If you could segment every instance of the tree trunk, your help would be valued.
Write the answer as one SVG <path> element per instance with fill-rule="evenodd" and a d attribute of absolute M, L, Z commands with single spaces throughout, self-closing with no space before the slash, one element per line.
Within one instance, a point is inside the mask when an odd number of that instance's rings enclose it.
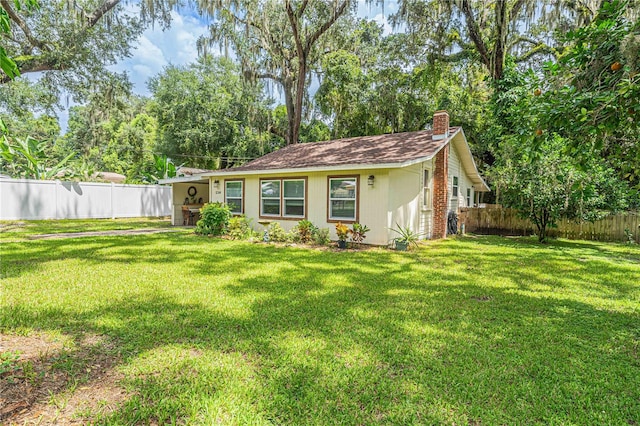
<path fill-rule="evenodd" d="M 296 87 L 294 112 L 293 117 L 291 140 L 286 143 L 290 144 L 294 144 L 299 142 L 299 134 L 302 116 L 302 104 L 305 91 L 305 83 L 307 71 L 307 52 L 304 52 L 302 56 L 299 59 L 299 63 L 298 78 Z"/>
<path fill-rule="evenodd" d="M 295 111 L 293 91 L 293 83 L 289 77 L 284 79 L 284 89 L 285 103 L 287 114 L 287 127 L 285 141 L 286 145 L 289 145 L 295 143 L 294 134 Z"/>

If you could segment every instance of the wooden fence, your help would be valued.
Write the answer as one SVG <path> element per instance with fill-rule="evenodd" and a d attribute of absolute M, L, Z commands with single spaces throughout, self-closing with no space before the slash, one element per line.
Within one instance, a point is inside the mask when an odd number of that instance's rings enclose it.
<path fill-rule="evenodd" d="M 548 236 L 575 239 L 606 241 L 629 241 L 625 229 L 632 234 L 636 243 L 640 243 L 640 212 L 626 212 L 609 216 L 603 219 L 593 222 L 576 222 L 563 219 L 558 222 L 557 227 L 549 229 Z M 484 234 L 513 235 L 531 235 L 535 233 L 535 226 L 527 219 L 522 219 L 517 215 L 517 210 L 497 207 L 489 208 L 461 208 L 459 220 L 460 227 L 464 222 L 465 232 Z"/>

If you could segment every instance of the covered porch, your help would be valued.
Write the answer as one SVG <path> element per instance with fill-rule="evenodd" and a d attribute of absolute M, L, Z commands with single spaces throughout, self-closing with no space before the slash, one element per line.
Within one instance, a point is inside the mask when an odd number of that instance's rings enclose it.
<path fill-rule="evenodd" d="M 199 218 L 199 211 L 202 206 L 209 202 L 209 179 L 203 176 L 196 175 L 192 176 L 188 176 L 163 180 L 161 183 L 170 183 L 172 186 L 172 211 L 171 218 L 173 226 L 195 226 Z"/>

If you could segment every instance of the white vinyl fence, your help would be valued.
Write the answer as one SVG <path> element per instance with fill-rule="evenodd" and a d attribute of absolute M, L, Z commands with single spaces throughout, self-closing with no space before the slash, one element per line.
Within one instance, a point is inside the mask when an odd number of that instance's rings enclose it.
<path fill-rule="evenodd" d="M 8 220 L 113 218 L 170 216 L 172 207 L 172 186 L 150 185 L 130 185 L 106 183 L 28 180 L 24 179 L 0 179 L 0 220 Z"/>

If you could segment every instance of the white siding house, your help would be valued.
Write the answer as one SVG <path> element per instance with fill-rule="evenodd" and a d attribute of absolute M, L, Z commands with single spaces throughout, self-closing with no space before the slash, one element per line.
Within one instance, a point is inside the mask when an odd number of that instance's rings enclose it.
<path fill-rule="evenodd" d="M 434 117 L 434 131 L 425 131 L 352 138 L 323 142 L 291 145 L 257 159 L 239 167 L 214 171 L 187 178 L 170 179 L 162 181 L 180 187 L 174 193 L 174 225 L 183 224 L 181 212 L 185 190 L 190 185 L 209 185 L 205 202 L 225 202 L 234 206 L 235 213 L 244 215 L 251 219 L 256 230 L 262 230 L 261 221 L 277 221 L 287 231 L 303 219 L 309 220 L 319 227 L 330 228 L 332 239 L 336 239 L 334 224 L 340 221 L 347 224 L 358 222 L 370 228 L 366 242 L 371 244 L 386 245 L 396 236 L 391 230 L 399 226 L 408 227 L 425 238 L 443 238 L 446 234 L 447 212 L 455 210 L 473 201 L 473 192 L 490 190 L 477 171 L 462 128 L 449 126 L 447 112 L 438 112 Z M 467 190 L 471 190 L 471 199 L 467 202 Z"/>

